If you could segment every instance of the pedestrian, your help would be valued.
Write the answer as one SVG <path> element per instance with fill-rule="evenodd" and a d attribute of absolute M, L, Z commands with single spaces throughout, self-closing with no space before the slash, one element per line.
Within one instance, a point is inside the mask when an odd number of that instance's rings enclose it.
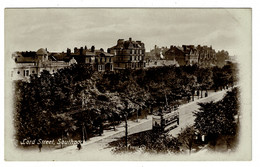
<path fill-rule="evenodd" d="M 187 99 L 189 104 L 191 97 L 190 99 L 190 95 L 188 95 L 188 98 Z"/>
<path fill-rule="evenodd" d="M 41 152 L 42 144 L 43 143 L 40 143 L 38 144 L 39 152 Z"/>
<path fill-rule="evenodd" d="M 80 141 L 77 145 L 78 150 L 82 149 L 81 148 L 81 146 Z"/>

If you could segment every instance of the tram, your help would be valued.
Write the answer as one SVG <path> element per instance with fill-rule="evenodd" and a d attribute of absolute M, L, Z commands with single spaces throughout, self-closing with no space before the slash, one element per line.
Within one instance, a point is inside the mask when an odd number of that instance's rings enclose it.
<path fill-rule="evenodd" d="M 177 127 L 178 127 L 179 123 L 179 114 L 178 110 L 170 109 L 172 108 L 167 108 L 166 110 L 160 111 L 153 115 L 152 118 L 152 129 L 155 131 L 167 132 L 168 131 Z"/>

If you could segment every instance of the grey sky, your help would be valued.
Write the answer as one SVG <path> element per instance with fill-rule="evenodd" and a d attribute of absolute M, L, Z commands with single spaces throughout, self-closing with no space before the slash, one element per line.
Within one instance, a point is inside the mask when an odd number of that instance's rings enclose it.
<path fill-rule="evenodd" d="M 248 53 L 248 50 L 251 46 L 251 10 L 247 9 L 152 9 L 85 9 L 6 9 L 5 14 L 5 47 L 7 52 L 32 50 L 36 51 L 40 48 L 48 48 L 49 51 L 64 51 L 69 48 L 84 46 L 90 47 L 94 44 L 96 48 L 104 48 L 105 50 L 109 47 L 114 46 L 119 38 L 126 39 L 130 37 L 134 40 L 140 40 L 145 43 L 147 52 L 156 45 L 161 46 L 180 45 L 184 44 L 205 45 L 210 45 L 217 50 L 223 49 L 229 51 L 232 56 L 233 54 L 240 55 L 244 52 Z"/>

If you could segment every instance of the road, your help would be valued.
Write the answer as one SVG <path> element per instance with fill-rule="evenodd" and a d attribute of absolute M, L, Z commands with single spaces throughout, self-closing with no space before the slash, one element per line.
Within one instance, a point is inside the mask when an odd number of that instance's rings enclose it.
<path fill-rule="evenodd" d="M 176 128 L 168 132 L 170 134 L 176 137 L 179 132 L 180 134 L 181 129 L 186 127 L 188 125 L 192 125 L 194 122 L 195 117 L 193 115 L 193 111 L 194 111 L 198 110 L 199 106 L 197 103 L 200 102 L 205 102 L 216 101 L 221 100 L 226 92 L 226 90 L 222 90 L 224 91 L 214 92 L 210 92 L 208 97 L 199 99 L 195 96 L 195 101 L 182 105 L 179 108 L 180 125 Z M 125 124 L 123 123 L 120 125 L 116 127 L 117 131 L 109 130 L 111 131 L 104 131 L 104 134 L 101 136 L 95 137 L 82 144 L 82 148 L 80 152 L 85 154 L 89 154 L 91 157 L 91 152 L 102 151 L 109 151 L 111 150 L 106 148 L 108 143 L 116 140 L 124 136 L 125 136 Z M 152 129 L 152 116 L 148 116 L 147 119 L 142 119 L 137 122 L 132 121 L 128 121 L 128 133 L 129 135 L 140 132 L 150 130 Z M 54 151 L 57 153 L 62 153 L 70 154 L 70 155 L 74 154 L 76 150 L 76 146 L 70 146 L 63 149 Z M 94 157 L 97 158 L 99 157 Z"/>
<path fill-rule="evenodd" d="M 195 101 L 193 101 L 187 104 L 185 104 L 179 107 L 179 109 L 180 125 L 176 128 L 168 132 L 170 134 L 176 137 L 179 132 L 180 134 L 181 129 L 184 128 L 189 125 L 192 125 L 194 122 L 195 117 L 194 117 L 192 112 L 198 110 L 199 108 L 198 102 L 205 102 L 216 101 L 221 100 L 226 92 L 226 90 L 222 90 L 224 91 L 215 92 L 210 93 L 208 97 L 207 98 L 203 98 L 197 99 L 197 97 L 195 97 Z M 104 149 L 109 142 L 116 140 L 124 136 L 125 134 L 124 128 L 123 130 L 119 132 L 96 142 L 94 142 L 85 146 L 85 149 L 95 148 L 99 148 L 100 150 Z M 150 130 L 152 129 L 152 119 L 150 115 L 147 120 L 140 120 L 143 121 L 135 125 L 130 126 L 128 129 L 128 133 L 129 135 L 143 131 Z M 123 128 L 124 124 L 122 127 Z"/>
<path fill-rule="evenodd" d="M 196 103 L 200 102 L 204 102 L 217 101 L 221 100 L 226 92 L 224 89 L 223 91 L 215 92 L 210 94 L 207 98 L 195 99 L 195 101 L 189 103 L 182 106 L 178 109 L 179 113 L 180 123 L 178 127 L 170 131 L 169 134 L 170 134 L 176 137 L 179 132 L 180 134 L 181 129 L 184 128 L 189 125 L 193 125 L 194 123 L 195 118 L 193 115 L 193 111 L 198 111 L 199 109 L 199 105 Z"/>

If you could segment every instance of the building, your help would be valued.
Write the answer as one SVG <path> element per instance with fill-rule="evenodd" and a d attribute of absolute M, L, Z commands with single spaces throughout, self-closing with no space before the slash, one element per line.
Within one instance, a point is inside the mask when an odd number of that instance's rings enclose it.
<path fill-rule="evenodd" d="M 12 80 L 20 80 L 29 81 L 30 75 L 35 74 L 39 77 L 43 70 L 47 70 L 52 74 L 63 68 L 68 67 L 73 64 L 91 64 L 94 70 L 102 72 L 107 71 L 114 71 L 113 63 L 113 59 L 114 55 L 107 53 L 102 49 L 96 51 L 94 45 L 89 51 L 85 45 L 85 48 L 81 47 L 82 48 L 74 48 L 74 53 L 68 48 L 66 53 L 64 52 L 59 53 L 57 52 L 50 52 L 45 49 L 41 48 L 36 52 L 32 51 L 28 52 L 17 52 L 13 53 L 12 57 L 15 63 L 13 69 L 11 73 Z"/>
<path fill-rule="evenodd" d="M 169 49 L 166 47 L 158 47 L 156 44 L 153 49 L 150 50 L 150 52 L 146 52 L 145 55 L 145 59 L 146 61 L 151 60 L 163 60 L 165 57 L 165 52 Z"/>
<path fill-rule="evenodd" d="M 165 60 L 169 61 L 172 60 L 170 61 L 175 61 L 181 66 L 183 66 L 187 64 L 186 62 L 185 53 L 184 53 L 182 48 L 180 47 L 178 47 L 171 45 L 169 51 L 168 49 L 165 53 Z"/>
<path fill-rule="evenodd" d="M 194 45 L 182 45 L 181 47 L 177 46 L 171 46 L 170 49 L 165 52 L 165 59 L 168 60 L 176 60 L 180 66 L 190 65 L 194 65 L 196 64 L 201 67 L 208 67 L 216 65 L 216 53 L 214 49 L 212 49 L 211 45 L 210 47 L 206 46 L 202 46 L 198 45 L 196 48 Z"/>
<path fill-rule="evenodd" d="M 47 70 L 48 71 L 52 74 L 56 72 L 57 72 L 58 69 L 61 69 L 69 66 L 78 62 L 72 57 L 71 59 L 62 60 L 58 60 L 59 53 L 54 53 L 50 54 L 47 50 L 47 49 L 40 48 L 37 52 L 32 51 L 28 52 L 17 52 L 13 53 L 12 58 L 14 59 L 15 65 L 11 73 L 12 80 L 21 80 L 28 81 L 30 77 L 30 75 L 34 74 L 39 76 L 43 70 Z"/>
<path fill-rule="evenodd" d="M 92 65 L 94 70 L 102 72 L 107 71 L 113 71 L 114 69 L 113 61 L 114 57 L 114 54 L 112 54 L 105 52 L 104 51 L 102 48 L 99 50 L 95 50 L 95 48 L 93 45 L 90 50 L 89 48 L 88 50 L 86 46 L 83 48 L 84 47 L 79 48 L 79 49 L 75 47 L 74 49 L 74 53 L 71 53 L 70 49 L 67 49 L 67 56 L 70 57 L 74 57 L 79 64 L 90 64 Z"/>
<path fill-rule="evenodd" d="M 198 52 L 194 45 L 182 45 L 182 48 L 185 55 L 185 59 L 186 65 L 193 65 L 198 64 L 199 53 Z"/>
<path fill-rule="evenodd" d="M 177 61 L 175 60 L 150 60 L 146 61 L 146 68 L 156 67 L 169 66 L 173 66 L 173 65 L 177 67 L 179 67 L 179 65 Z"/>
<path fill-rule="evenodd" d="M 144 68 L 146 63 L 144 58 L 145 56 L 145 44 L 140 41 L 133 41 L 132 38 L 128 38 L 130 39 L 126 41 L 123 40 L 125 39 L 120 39 L 117 41 L 117 45 L 107 49 L 108 53 L 113 54 L 115 55 L 114 64 L 114 68 L 115 70 L 126 69 L 137 69 Z"/>
<path fill-rule="evenodd" d="M 197 48 L 199 55 L 198 61 L 198 65 L 201 67 L 208 67 L 215 66 L 217 62 L 216 53 L 216 52 L 213 48 L 212 50 L 212 46 L 209 47 L 205 45 L 203 46 L 198 45 Z"/>

